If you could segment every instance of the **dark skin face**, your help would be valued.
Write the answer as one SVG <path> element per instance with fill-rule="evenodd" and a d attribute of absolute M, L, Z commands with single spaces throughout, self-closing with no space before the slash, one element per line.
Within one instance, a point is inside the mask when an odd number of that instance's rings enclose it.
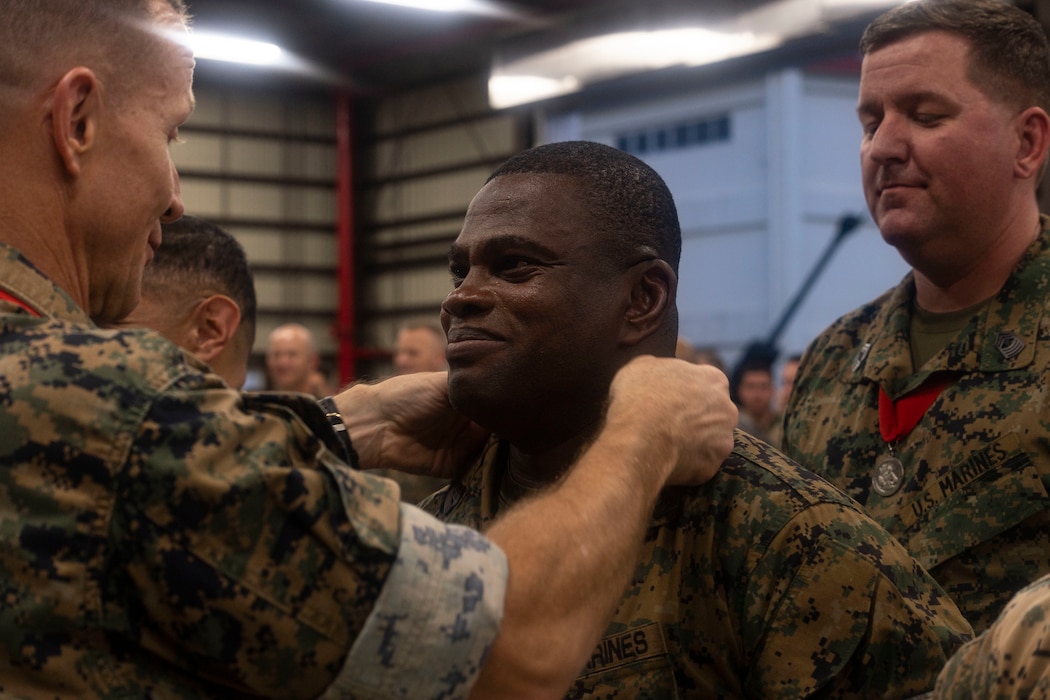
<path fill-rule="evenodd" d="M 484 186 L 469 206 L 462 231 L 449 251 L 454 288 L 442 304 L 441 321 L 448 337 L 449 393 L 455 407 L 491 431 L 511 440 L 518 461 L 528 461 L 527 470 L 541 478 L 561 470 L 598 426 L 611 378 L 634 351 L 622 343 L 623 316 L 630 301 L 631 275 L 604 261 L 602 247 L 581 206 L 576 184 L 567 176 L 540 174 L 502 176 Z"/>

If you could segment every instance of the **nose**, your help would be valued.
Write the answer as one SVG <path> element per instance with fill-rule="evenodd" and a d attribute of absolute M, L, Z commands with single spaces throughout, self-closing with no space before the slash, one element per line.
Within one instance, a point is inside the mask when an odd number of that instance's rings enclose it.
<path fill-rule="evenodd" d="M 182 217 L 184 213 L 184 204 L 181 196 L 180 179 L 177 171 L 173 163 L 171 163 L 172 187 L 172 198 L 169 207 L 163 214 L 161 218 L 162 222 L 167 223 L 173 223 Z"/>
<path fill-rule="evenodd" d="M 464 318 L 475 314 L 482 313 L 491 308 L 494 302 L 494 295 L 491 280 L 479 267 L 471 267 L 467 274 L 461 281 L 459 285 L 449 292 L 441 306 L 442 321 L 447 332 L 448 327 L 445 321 L 450 318 Z"/>
<path fill-rule="evenodd" d="M 900 162 L 907 159 L 909 148 L 906 126 L 902 118 L 886 115 L 867 141 L 866 156 L 876 163 L 883 163 L 895 161 Z"/>

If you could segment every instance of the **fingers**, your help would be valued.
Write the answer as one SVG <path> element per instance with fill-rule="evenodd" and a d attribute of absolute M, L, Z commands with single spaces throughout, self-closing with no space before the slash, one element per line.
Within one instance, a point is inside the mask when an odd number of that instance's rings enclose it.
<path fill-rule="evenodd" d="M 729 397 L 728 381 L 724 373 L 711 366 L 698 365 L 675 359 L 644 356 L 637 358 L 621 369 L 614 379 L 611 389 L 607 422 L 623 422 L 623 428 L 651 434 L 654 444 L 666 443 L 676 454 L 674 469 L 666 476 L 668 484 L 700 484 L 712 478 L 733 447 L 733 432 L 738 420 L 738 410 Z"/>

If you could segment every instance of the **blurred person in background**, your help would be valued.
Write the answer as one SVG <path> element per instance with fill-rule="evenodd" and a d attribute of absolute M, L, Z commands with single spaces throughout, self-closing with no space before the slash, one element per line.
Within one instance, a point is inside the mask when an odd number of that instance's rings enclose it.
<path fill-rule="evenodd" d="M 396 375 L 427 371 L 442 371 L 446 369 L 445 350 L 446 345 L 444 333 L 437 321 L 413 321 L 400 325 L 396 337 L 393 361 Z"/>
<path fill-rule="evenodd" d="M 307 394 L 319 398 L 329 395 L 333 392 L 320 370 L 320 355 L 312 332 L 302 324 L 288 323 L 276 327 L 269 335 L 266 350 L 265 361 L 271 388 L 278 391 L 286 391 Z"/>

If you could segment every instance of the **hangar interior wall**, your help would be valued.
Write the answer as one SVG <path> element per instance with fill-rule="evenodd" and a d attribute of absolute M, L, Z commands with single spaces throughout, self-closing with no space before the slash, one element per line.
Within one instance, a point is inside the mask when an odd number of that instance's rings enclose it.
<path fill-rule="evenodd" d="M 663 175 L 675 197 L 683 230 L 683 253 L 679 284 L 680 333 L 696 345 L 716 348 L 730 367 L 748 342 L 766 339 L 835 234 L 843 214 L 861 215 L 863 224 L 841 244 L 780 337 L 782 355 L 800 351 L 831 321 L 896 283 L 907 269 L 894 251 L 883 243 L 867 213 L 861 188 L 858 156 L 860 129 L 855 116 L 857 78 L 808 74 L 796 68 L 768 72 L 764 77 L 711 89 L 671 95 L 652 101 L 543 113 L 538 131 L 544 141 L 578 138 L 603 142 L 632 151 Z"/>

